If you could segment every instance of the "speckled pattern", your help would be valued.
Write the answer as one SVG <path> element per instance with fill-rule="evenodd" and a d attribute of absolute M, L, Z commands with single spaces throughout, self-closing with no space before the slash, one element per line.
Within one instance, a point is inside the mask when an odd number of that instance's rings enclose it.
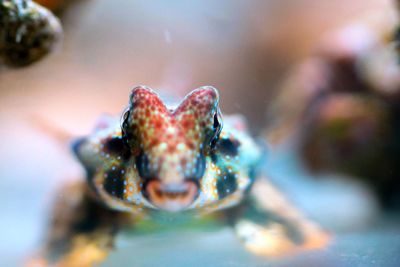
<path fill-rule="evenodd" d="M 244 120 L 240 115 L 226 116 L 222 126 L 222 116 L 218 106 L 219 98 L 218 91 L 209 85 L 190 92 L 177 106 L 166 106 L 154 91 L 144 86 L 138 86 L 132 90 L 128 107 L 120 119 L 106 116 L 102 117 L 91 135 L 76 140 L 73 146 L 75 154 L 86 169 L 87 182 L 82 181 L 62 188 L 62 197 L 55 203 L 48 235 L 42 254 L 30 261 L 31 265 L 42 263 L 52 266 L 77 266 L 88 267 L 104 261 L 114 246 L 115 236 L 125 230 L 137 230 L 141 223 L 157 223 L 168 217 L 169 219 L 190 218 L 195 220 L 210 212 L 217 211 L 208 217 L 230 225 L 248 251 L 263 256 L 274 257 L 296 252 L 324 248 L 329 242 L 331 236 L 313 222 L 306 219 L 285 198 L 258 170 L 263 158 L 262 148 L 250 137 Z"/>
<path fill-rule="evenodd" d="M 138 86 L 131 91 L 129 106 L 121 119 L 105 117 L 100 120 L 93 134 L 77 141 L 74 146 L 76 154 L 87 170 L 89 181 L 92 187 L 108 206 L 114 209 L 135 212 L 140 212 L 150 209 L 162 209 L 162 205 L 156 205 L 145 189 L 146 185 L 155 180 L 159 181 L 163 185 L 172 186 L 177 193 L 172 193 L 172 201 L 179 200 L 179 190 L 186 190 L 183 185 L 189 181 L 196 184 L 196 192 L 179 210 L 193 210 L 208 212 L 238 203 L 252 183 L 255 168 L 261 157 L 261 151 L 247 133 L 245 122 L 241 116 L 227 116 L 222 127 L 222 117 L 218 105 L 219 97 L 217 89 L 209 86 L 199 88 L 188 94 L 177 107 L 167 107 L 153 90 L 144 86 Z"/>

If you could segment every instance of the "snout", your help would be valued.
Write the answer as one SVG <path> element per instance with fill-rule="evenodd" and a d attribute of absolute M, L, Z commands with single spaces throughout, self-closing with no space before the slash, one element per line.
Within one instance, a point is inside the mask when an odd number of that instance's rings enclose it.
<path fill-rule="evenodd" d="M 165 184 L 158 180 L 151 180 L 144 186 L 145 194 L 149 201 L 155 206 L 161 209 L 172 212 L 176 212 L 184 209 L 194 202 L 198 195 L 198 190 L 199 188 L 197 183 L 193 181 L 185 181 L 181 183 L 173 184 Z"/>

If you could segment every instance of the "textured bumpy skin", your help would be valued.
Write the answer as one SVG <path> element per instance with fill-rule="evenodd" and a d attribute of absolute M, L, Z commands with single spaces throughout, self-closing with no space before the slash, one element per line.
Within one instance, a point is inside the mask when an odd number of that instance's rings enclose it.
<path fill-rule="evenodd" d="M 262 159 L 262 150 L 248 134 L 244 120 L 240 115 L 224 117 L 224 126 L 218 104 L 219 98 L 217 90 L 212 87 L 202 87 L 193 91 L 177 106 L 166 106 L 154 91 L 144 86 L 139 86 L 132 91 L 128 108 L 121 118 L 104 117 L 100 119 L 93 133 L 76 141 L 72 149 L 87 171 L 87 182 L 62 189 L 64 197 L 56 205 L 46 246 L 39 257 L 28 264 L 63 266 L 90 266 L 103 260 L 112 247 L 114 234 L 122 228 L 132 227 L 136 221 L 146 216 L 151 218 L 157 212 L 177 212 L 198 215 L 213 212 L 232 226 L 248 250 L 260 255 L 277 256 L 303 249 L 313 249 L 322 247 L 327 243 L 328 235 L 311 222 L 302 217 L 264 178 L 259 177 L 257 169 Z"/>
<path fill-rule="evenodd" d="M 123 116 L 122 127 L 119 119 L 100 121 L 100 124 L 92 135 L 79 141 L 75 146 L 76 153 L 88 171 L 89 183 L 110 208 L 133 212 L 147 208 L 157 208 L 146 199 L 143 188 L 148 179 L 158 178 L 167 183 L 178 183 L 184 179 L 194 180 L 200 187 L 198 198 L 187 209 L 201 209 L 206 211 L 237 203 L 252 183 L 255 169 L 261 156 L 261 151 L 245 132 L 240 118 L 227 118 L 222 131 L 221 118 L 218 107 L 218 93 L 214 88 L 204 87 L 194 91 L 184 99 L 177 108 L 167 108 L 155 92 L 148 88 L 138 86 L 132 93 L 129 108 Z"/>

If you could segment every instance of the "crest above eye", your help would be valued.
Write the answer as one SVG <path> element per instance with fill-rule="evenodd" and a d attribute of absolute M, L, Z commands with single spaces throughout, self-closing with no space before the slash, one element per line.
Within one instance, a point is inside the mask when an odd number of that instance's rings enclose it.
<path fill-rule="evenodd" d="M 214 148 L 219 138 L 219 136 L 221 132 L 223 127 L 222 116 L 222 115 L 219 109 L 218 109 L 214 116 L 214 123 L 213 125 L 215 133 L 213 137 L 211 138 L 210 142 L 211 148 Z"/>
<path fill-rule="evenodd" d="M 156 92 L 149 88 L 144 86 L 138 86 L 131 91 L 129 110 L 124 113 L 122 127 L 125 138 L 132 147 L 137 147 L 141 145 L 148 148 L 153 147 L 161 143 L 172 144 L 181 142 L 183 138 L 190 147 L 204 147 L 200 144 L 215 144 L 215 141 L 218 137 L 222 127 L 221 118 L 221 114 L 218 107 L 219 98 L 218 91 L 214 88 L 210 86 L 201 87 L 188 94 L 181 102 L 176 109 L 171 110 L 167 108 Z"/>
<path fill-rule="evenodd" d="M 150 142 L 152 137 L 142 136 L 147 133 L 146 131 L 150 126 L 154 126 L 155 121 L 165 128 L 165 118 L 168 112 L 166 107 L 157 94 L 157 93 L 150 88 L 145 86 L 137 86 L 132 91 L 130 95 L 129 105 L 128 109 L 124 113 L 122 119 L 122 130 L 125 142 L 132 148 L 134 149 L 134 154 L 140 153 L 137 149 L 141 144 L 145 144 L 145 141 Z M 154 135 L 152 139 L 156 139 Z"/>
<path fill-rule="evenodd" d="M 219 95 L 216 88 L 209 86 L 205 86 L 194 90 L 186 96 L 173 113 L 175 117 L 183 126 L 190 125 L 186 130 L 189 135 L 193 134 L 195 137 L 198 133 L 202 133 L 203 137 L 203 141 L 212 146 L 213 146 L 218 138 L 222 128 L 222 118 L 220 110 L 218 106 L 219 102 Z"/>
<path fill-rule="evenodd" d="M 205 86 L 196 89 L 187 95 L 175 110 L 174 115 L 178 117 L 182 116 L 182 114 L 193 113 L 200 118 L 209 119 L 210 114 L 214 115 L 214 114 L 218 107 L 219 100 L 219 96 L 218 91 L 213 87 L 209 86 Z"/>

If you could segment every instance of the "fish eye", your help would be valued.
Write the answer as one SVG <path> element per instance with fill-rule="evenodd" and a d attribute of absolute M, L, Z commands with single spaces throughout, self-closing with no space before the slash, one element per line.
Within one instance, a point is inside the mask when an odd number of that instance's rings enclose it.
<path fill-rule="evenodd" d="M 221 124 L 221 122 L 220 122 L 218 117 L 218 113 L 217 111 L 214 115 L 214 122 L 213 126 L 215 130 L 216 129 L 220 128 Z"/>
<path fill-rule="evenodd" d="M 150 168 L 150 165 L 149 160 L 147 155 L 142 151 L 136 158 L 136 166 L 139 174 L 141 178 L 145 179 L 149 179 L 154 178 L 154 175 Z"/>
<path fill-rule="evenodd" d="M 128 122 L 130 114 L 130 110 L 128 108 L 123 114 L 121 120 L 121 128 L 123 139 L 127 144 L 128 142 L 128 141 L 132 136 L 132 135 L 131 131 L 127 130 L 129 129 L 129 122 Z"/>
<path fill-rule="evenodd" d="M 205 170 L 206 160 L 204 156 L 200 156 L 197 160 L 195 166 L 194 171 L 191 175 L 190 178 L 192 178 L 194 180 L 198 180 L 202 178 L 205 172 Z"/>
<path fill-rule="evenodd" d="M 223 124 L 222 123 L 222 116 L 220 111 L 219 108 L 215 114 L 214 113 L 213 124 L 213 137 L 212 137 L 210 142 L 211 148 L 214 148 L 219 138 L 219 136 L 221 132 Z"/>

